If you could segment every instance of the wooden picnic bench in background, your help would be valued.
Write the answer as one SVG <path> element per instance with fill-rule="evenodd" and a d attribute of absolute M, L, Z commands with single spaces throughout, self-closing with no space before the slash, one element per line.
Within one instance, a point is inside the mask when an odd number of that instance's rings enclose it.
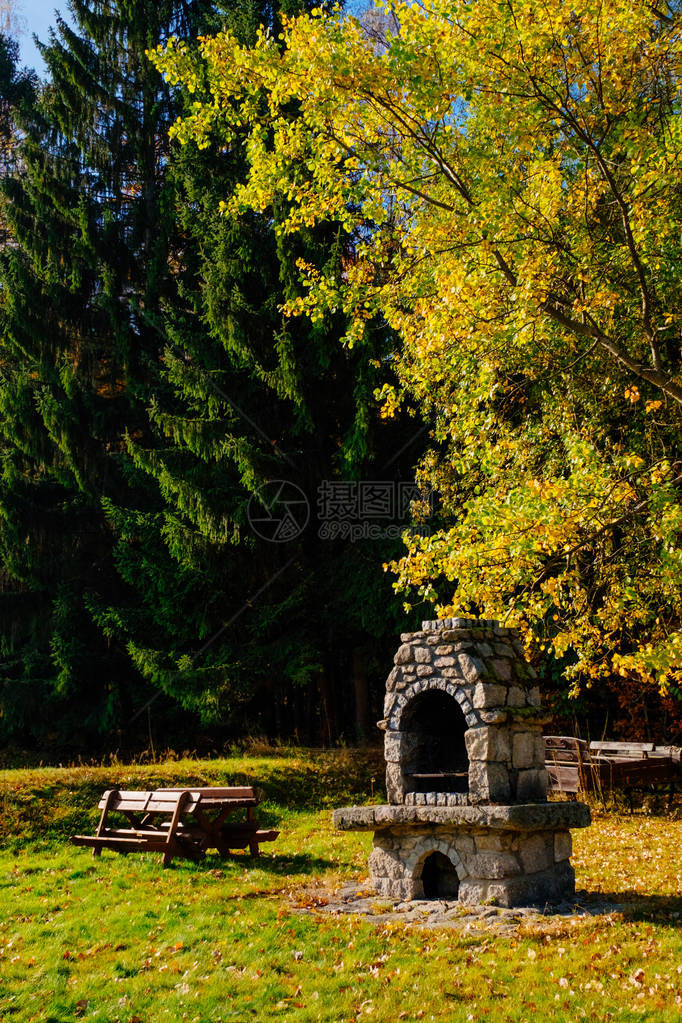
<path fill-rule="evenodd" d="M 258 799 L 252 786 L 222 788 L 210 787 L 176 789 L 164 788 L 148 791 L 106 790 L 100 800 L 101 817 L 94 836 L 75 835 L 71 840 L 77 845 L 93 847 L 93 856 L 99 856 L 103 848 L 110 848 L 125 854 L 132 851 L 149 851 L 163 853 L 163 867 L 169 865 L 175 856 L 201 860 L 209 849 L 215 849 L 223 856 L 233 849 L 248 848 L 253 856 L 259 855 L 259 843 L 276 840 L 279 831 L 259 829 L 254 812 Z M 232 821 L 231 814 L 245 809 L 245 819 Z M 111 814 L 122 816 L 127 826 L 111 821 Z"/>
<path fill-rule="evenodd" d="M 649 743 L 605 741 L 587 741 L 568 736 L 545 736 L 545 759 L 550 791 L 572 795 L 581 791 L 596 791 L 603 794 L 608 791 L 623 790 L 628 796 L 632 789 L 665 784 L 670 785 L 670 800 L 673 795 L 675 784 L 680 776 L 680 748 Z"/>

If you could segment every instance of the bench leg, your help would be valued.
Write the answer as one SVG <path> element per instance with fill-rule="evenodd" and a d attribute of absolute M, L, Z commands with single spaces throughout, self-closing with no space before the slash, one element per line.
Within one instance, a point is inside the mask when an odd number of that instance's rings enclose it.
<path fill-rule="evenodd" d="M 178 794 L 177 801 L 169 827 L 167 836 L 166 847 L 164 851 L 162 863 L 164 868 L 170 865 L 172 861 L 173 855 L 182 855 L 183 853 L 179 844 L 176 840 L 176 832 L 179 824 L 182 811 L 185 804 L 190 797 L 190 791 L 183 791 Z"/>
<path fill-rule="evenodd" d="M 249 846 L 250 854 L 256 858 L 259 854 L 259 845 L 254 833 L 254 835 L 249 839 Z M 247 821 L 255 826 L 255 816 L 253 807 L 249 807 L 247 810 Z"/>
<path fill-rule="evenodd" d="M 96 832 L 96 836 L 99 837 L 104 830 L 109 810 L 112 803 L 118 794 L 118 790 L 110 790 L 106 793 L 105 802 Z M 92 857 L 101 857 L 102 847 L 103 846 L 97 845 L 92 849 Z"/>

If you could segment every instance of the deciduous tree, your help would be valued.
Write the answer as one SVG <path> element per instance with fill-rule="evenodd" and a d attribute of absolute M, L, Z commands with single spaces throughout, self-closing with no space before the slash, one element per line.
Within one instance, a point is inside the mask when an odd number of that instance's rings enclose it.
<path fill-rule="evenodd" d="M 528 639 L 560 658 L 574 687 L 621 674 L 674 689 L 682 676 L 682 507 L 680 496 L 682 177 L 681 63 L 682 19 L 679 3 L 633 4 L 625 0 L 428 0 L 391 7 L 395 19 L 380 38 L 353 18 L 317 13 L 288 22 L 280 39 L 263 30 L 254 47 L 243 48 L 230 33 L 202 40 L 198 52 L 174 41 L 155 58 L 168 77 L 203 95 L 174 129 L 177 138 L 205 145 L 216 135 L 228 149 L 242 148 L 251 163 L 250 179 L 224 209 L 287 209 L 279 229 L 284 236 L 334 216 L 354 240 L 356 257 L 349 266 L 324 268 L 300 261 L 307 294 L 289 302 L 289 314 L 317 318 L 340 309 L 351 319 L 346 342 L 356 344 L 379 312 L 402 338 L 397 361 L 403 387 L 436 422 L 439 445 L 422 465 L 422 477 L 438 486 L 449 526 L 427 539 L 413 539 L 397 568 L 399 585 L 430 597 L 444 613 L 480 613 L 523 626 Z M 390 414 L 401 395 L 385 389 L 385 411 Z"/>

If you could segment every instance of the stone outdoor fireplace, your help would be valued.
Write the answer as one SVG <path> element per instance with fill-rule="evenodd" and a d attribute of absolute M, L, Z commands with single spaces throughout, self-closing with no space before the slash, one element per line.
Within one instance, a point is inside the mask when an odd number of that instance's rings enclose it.
<path fill-rule="evenodd" d="M 374 847 L 369 862 L 372 881 L 378 894 L 402 899 L 443 898 L 473 904 L 491 900 L 506 907 L 568 897 L 574 892 L 570 828 L 586 826 L 590 823 L 589 809 L 581 803 L 548 803 L 540 697 L 535 675 L 514 632 L 490 620 L 450 619 L 423 623 L 421 632 L 404 634 L 387 682 L 383 721 L 378 724 L 385 732 L 386 785 L 389 805 L 345 808 L 334 812 L 335 825 L 341 829 L 374 831 Z"/>

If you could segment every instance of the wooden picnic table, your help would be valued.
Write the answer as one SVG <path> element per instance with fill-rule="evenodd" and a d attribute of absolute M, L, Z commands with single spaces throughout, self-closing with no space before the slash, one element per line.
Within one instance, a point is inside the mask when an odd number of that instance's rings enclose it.
<path fill-rule="evenodd" d="M 94 836 L 75 835 L 71 840 L 77 845 L 92 847 L 94 856 L 100 856 L 103 848 L 111 848 L 125 854 L 132 851 L 154 851 L 163 853 L 163 867 L 168 866 L 174 857 L 180 856 L 192 859 L 202 859 L 208 849 L 215 849 L 223 856 L 233 849 L 249 848 L 252 855 L 259 855 L 259 843 L 277 839 L 279 831 L 259 829 L 254 812 L 258 799 L 253 786 L 234 787 L 162 788 L 148 791 L 106 790 L 99 802 L 101 817 Z M 111 813 L 123 816 L 128 826 L 110 822 Z M 245 819 L 229 820 L 234 811 L 246 810 Z"/>
<path fill-rule="evenodd" d="M 569 736 L 545 736 L 545 757 L 550 791 L 572 794 L 592 790 L 602 793 L 616 789 L 624 791 L 630 800 L 631 789 L 667 784 L 670 788 L 669 803 L 673 796 L 676 782 L 680 776 L 680 748 L 648 743 L 582 740 Z"/>

